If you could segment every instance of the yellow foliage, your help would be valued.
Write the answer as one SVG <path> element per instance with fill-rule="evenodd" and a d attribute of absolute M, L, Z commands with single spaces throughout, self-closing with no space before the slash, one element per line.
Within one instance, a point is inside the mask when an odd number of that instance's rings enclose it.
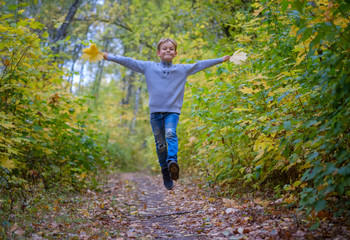
<path fill-rule="evenodd" d="M 1 122 L 0 125 L 5 128 L 8 129 L 16 127 L 11 123 L 9 122 Z"/>
<path fill-rule="evenodd" d="M 248 94 L 252 94 L 260 91 L 257 89 L 255 90 L 251 88 L 247 87 L 243 87 L 243 88 L 239 90 L 242 92 Z"/>
<path fill-rule="evenodd" d="M 248 36 L 242 35 L 244 36 L 241 35 L 239 36 L 235 39 L 239 42 L 244 43 L 250 43 L 252 41 L 250 37 Z"/>
<path fill-rule="evenodd" d="M 0 32 L 5 32 L 9 30 L 9 28 L 5 26 L 1 25 L 0 26 Z"/>
<path fill-rule="evenodd" d="M 232 110 L 240 112 L 241 111 L 249 111 L 252 109 L 242 108 L 235 108 Z"/>
<path fill-rule="evenodd" d="M 0 166 L 4 167 L 8 169 L 12 169 L 16 167 L 15 166 L 13 160 L 9 159 L 8 157 L 3 155 L 4 156 L 0 156 Z"/>
<path fill-rule="evenodd" d="M 256 160 L 260 159 L 263 155 L 266 149 L 266 151 L 268 151 L 272 150 L 274 147 L 275 141 L 274 143 L 273 139 L 269 138 L 264 134 L 261 134 L 256 141 L 254 145 L 253 150 L 258 152 L 258 154 L 255 158 L 254 160 Z"/>
<path fill-rule="evenodd" d="M 298 35 L 297 34 L 297 31 L 300 29 L 296 26 L 294 24 L 291 28 L 290 33 L 289 31 L 289 35 L 294 36 Z"/>
<path fill-rule="evenodd" d="M 301 54 L 303 55 L 299 55 L 296 60 L 296 62 L 294 66 L 296 66 L 300 64 L 305 58 L 307 55 L 308 54 Z"/>
<path fill-rule="evenodd" d="M 264 7 L 259 8 L 261 9 L 254 10 L 253 16 L 258 16 L 260 13 L 261 12 L 266 8 Z"/>

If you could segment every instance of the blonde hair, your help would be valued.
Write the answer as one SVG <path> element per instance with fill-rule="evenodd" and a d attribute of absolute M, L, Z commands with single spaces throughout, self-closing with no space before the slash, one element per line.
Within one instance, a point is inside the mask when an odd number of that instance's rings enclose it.
<path fill-rule="evenodd" d="M 169 41 L 170 42 L 174 45 L 175 49 L 176 52 L 177 48 L 177 44 L 175 40 L 168 38 L 163 38 L 161 39 L 160 39 L 157 45 L 157 49 L 158 51 L 160 50 L 160 46 L 165 43 Z"/>

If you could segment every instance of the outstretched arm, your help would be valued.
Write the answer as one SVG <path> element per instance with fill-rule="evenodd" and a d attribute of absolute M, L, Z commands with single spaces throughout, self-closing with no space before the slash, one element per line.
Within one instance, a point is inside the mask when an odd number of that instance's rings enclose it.
<path fill-rule="evenodd" d="M 137 60 L 127 57 L 121 56 L 115 55 L 117 56 L 112 56 L 106 52 L 102 52 L 103 57 L 104 59 L 109 61 L 113 61 L 126 67 L 138 72 L 143 73 L 144 73 L 147 62 L 145 61 Z"/>
<path fill-rule="evenodd" d="M 186 65 L 185 66 L 187 70 L 186 71 L 188 75 L 191 75 L 209 67 L 213 66 L 220 63 L 225 62 L 229 60 L 231 56 L 227 55 L 224 56 L 220 58 L 198 61 L 198 62 L 194 64 L 190 64 Z"/>

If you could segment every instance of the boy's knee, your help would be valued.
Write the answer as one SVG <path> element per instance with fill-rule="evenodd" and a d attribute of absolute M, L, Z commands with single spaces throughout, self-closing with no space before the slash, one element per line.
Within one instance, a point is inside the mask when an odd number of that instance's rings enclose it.
<path fill-rule="evenodd" d="M 163 143 L 159 143 L 158 142 L 157 147 L 158 152 L 164 152 L 166 149 L 166 145 Z"/>
<path fill-rule="evenodd" d="M 172 128 L 167 128 L 166 131 L 166 137 L 168 138 L 172 138 L 176 137 L 176 129 Z"/>

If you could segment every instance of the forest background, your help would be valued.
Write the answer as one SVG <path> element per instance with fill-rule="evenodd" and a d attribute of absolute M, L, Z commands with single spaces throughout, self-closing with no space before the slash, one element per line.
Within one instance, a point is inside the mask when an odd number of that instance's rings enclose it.
<path fill-rule="evenodd" d="M 98 185 L 97 175 L 104 169 L 143 170 L 159 171 L 152 132 L 150 127 L 147 90 L 143 76 L 118 65 L 104 61 L 90 63 L 81 59 L 82 49 L 95 42 L 102 51 L 143 60 L 160 61 L 156 55 L 156 45 L 159 39 L 166 37 L 175 39 L 179 46 L 175 63 L 191 63 L 199 60 L 219 57 L 240 50 L 248 53 L 248 61 L 241 65 L 226 63 L 208 69 L 189 78 L 178 129 L 181 173 L 189 172 L 202 179 L 221 196 L 240 196 L 244 194 L 262 192 L 277 198 L 283 197 L 285 203 L 309 211 L 321 212 L 327 209 L 337 215 L 342 215 L 349 208 L 350 182 L 349 148 L 350 54 L 349 1 L 332 1 L 322 0 L 310 1 L 288 0 L 255 1 L 193 0 L 131 0 L 127 1 L 97 0 L 44 0 L 18 1 L 0 1 L 0 59 L 0 173 L 1 211 L 12 208 L 16 201 L 23 201 L 32 189 L 56 189 L 78 190 Z"/>

